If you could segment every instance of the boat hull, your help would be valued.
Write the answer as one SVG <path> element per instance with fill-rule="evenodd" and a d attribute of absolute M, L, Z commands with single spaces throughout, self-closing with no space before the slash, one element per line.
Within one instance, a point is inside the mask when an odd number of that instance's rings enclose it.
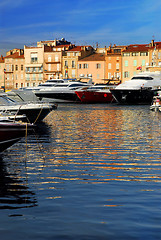
<path fill-rule="evenodd" d="M 18 141 L 23 137 L 25 136 L 27 132 L 32 130 L 34 126 L 35 125 L 18 123 L 10 122 L 0 122 L 0 152 L 1 152 L 8 148 L 12 145 Z"/>
<path fill-rule="evenodd" d="M 43 94 L 40 90 L 40 92 L 35 92 L 35 95 L 41 99 L 46 98 L 54 99 L 55 102 L 60 102 L 61 99 L 63 103 L 64 102 L 80 102 L 80 100 L 75 92 L 43 92 Z"/>
<path fill-rule="evenodd" d="M 127 90 L 121 89 L 114 89 L 110 91 L 118 103 L 123 104 L 151 104 L 154 96 L 155 92 L 149 89 L 136 89 L 138 90 L 130 89 L 125 89 Z"/>
<path fill-rule="evenodd" d="M 114 99 L 111 92 L 105 92 L 89 91 L 76 91 L 77 96 L 79 97 L 82 103 L 109 103 L 114 101 Z"/>

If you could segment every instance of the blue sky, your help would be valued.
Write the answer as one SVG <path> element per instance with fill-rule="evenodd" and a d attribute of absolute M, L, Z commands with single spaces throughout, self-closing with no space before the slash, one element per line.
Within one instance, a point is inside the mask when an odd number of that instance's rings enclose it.
<path fill-rule="evenodd" d="M 59 39 L 63 37 L 69 41 L 78 45 L 90 45 L 95 46 L 98 41 L 99 47 L 109 46 L 110 43 L 120 45 L 125 45 L 137 43 L 149 43 L 154 36 L 155 41 L 161 41 L 161 1 L 159 0 L 154 1 L 150 0 L 69 0 L 71 1 L 63 0 L 50 0 L 46 1 L 42 0 L 0 0 L 0 54 L 4 54 L 8 50 L 15 48 L 23 48 L 24 45 L 34 45 L 37 41 L 46 40 Z"/>

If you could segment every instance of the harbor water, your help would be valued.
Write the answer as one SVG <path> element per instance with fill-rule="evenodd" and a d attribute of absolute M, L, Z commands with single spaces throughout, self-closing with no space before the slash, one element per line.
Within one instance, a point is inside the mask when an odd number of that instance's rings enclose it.
<path fill-rule="evenodd" d="M 23 139 L 1 154 L 0 161 L 0 230 L 1 240 L 73 240 L 123 240 L 127 239 L 138 240 L 147 239 L 145 240 L 161 239 L 161 113 L 152 112 L 148 105 L 138 106 L 123 106 L 115 104 L 59 104 L 58 109 L 50 113 L 38 127 L 33 134 Z"/>

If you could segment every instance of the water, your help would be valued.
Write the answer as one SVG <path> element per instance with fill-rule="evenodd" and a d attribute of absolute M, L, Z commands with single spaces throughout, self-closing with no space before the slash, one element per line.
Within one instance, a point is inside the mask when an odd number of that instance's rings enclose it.
<path fill-rule="evenodd" d="M 28 136 L 27 141 L 23 139 L 2 154 L 0 161 L 0 230 L 1 240 L 26 240 L 30 239 L 47 240 L 90 240 L 145 239 L 161 239 L 161 137 L 160 133 L 161 127 L 161 114 L 149 111 L 149 106 L 125 106 L 100 104 L 88 105 L 71 104 L 67 105 L 60 104 L 57 110 L 52 112 L 37 129 L 35 134 Z"/>

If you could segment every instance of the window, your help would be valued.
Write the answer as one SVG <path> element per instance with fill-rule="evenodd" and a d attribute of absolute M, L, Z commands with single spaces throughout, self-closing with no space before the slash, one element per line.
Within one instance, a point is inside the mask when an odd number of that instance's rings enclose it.
<path fill-rule="evenodd" d="M 39 78 L 38 76 L 39 80 L 42 80 L 42 74 L 39 74 Z"/>
<path fill-rule="evenodd" d="M 51 71 L 51 64 L 48 64 L 48 71 Z"/>
<path fill-rule="evenodd" d="M 23 83 L 21 83 L 21 88 L 23 88 Z"/>
<path fill-rule="evenodd" d="M 49 54 L 48 58 L 48 62 L 51 62 L 51 56 Z"/>
<path fill-rule="evenodd" d="M 29 83 L 27 83 L 27 87 L 29 87 Z"/>
<path fill-rule="evenodd" d="M 65 66 L 67 67 L 68 66 L 68 62 L 66 60 L 65 62 Z"/>
<path fill-rule="evenodd" d="M 59 71 L 59 66 L 61 65 L 57 64 L 57 71 Z"/>
<path fill-rule="evenodd" d="M 116 70 L 119 70 L 119 63 L 116 63 Z"/>
<path fill-rule="evenodd" d="M 145 66 L 145 60 L 142 60 L 142 66 Z"/>
<path fill-rule="evenodd" d="M 78 68 L 81 69 L 81 64 L 78 64 Z"/>
<path fill-rule="evenodd" d="M 99 73 L 98 75 L 97 73 L 97 79 L 101 78 L 100 77 Z"/>
<path fill-rule="evenodd" d="M 108 63 L 108 69 L 111 69 L 111 63 Z"/>
<path fill-rule="evenodd" d="M 123 53 L 123 56 L 130 56 L 130 53 L 126 52 L 128 53 Z"/>
<path fill-rule="evenodd" d="M 133 66 L 137 66 L 137 60 L 134 60 L 133 62 Z"/>
<path fill-rule="evenodd" d="M 148 56 L 148 52 L 142 52 L 141 51 L 140 56 Z"/>
<path fill-rule="evenodd" d="M 108 79 L 111 79 L 111 73 L 108 73 Z"/>
<path fill-rule="evenodd" d="M 88 68 L 88 64 L 83 64 L 83 68 L 86 69 L 84 68 Z"/>
<path fill-rule="evenodd" d="M 100 69 L 101 68 L 101 64 L 97 63 L 96 66 L 97 69 Z"/>
<path fill-rule="evenodd" d="M 36 76 L 37 75 L 33 74 L 33 79 L 31 80 L 36 80 Z"/>
<path fill-rule="evenodd" d="M 72 61 L 72 68 L 75 68 L 75 61 Z"/>
<path fill-rule="evenodd" d="M 58 62 L 59 60 L 58 56 L 55 56 L 55 62 Z"/>
<path fill-rule="evenodd" d="M 21 80 L 23 80 L 23 74 L 21 74 Z"/>
<path fill-rule="evenodd" d="M 14 65 L 12 65 L 12 71 L 14 71 Z"/>
<path fill-rule="evenodd" d="M 18 88 L 18 83 L 16 83 L 16 88 Z"/>
<path fill-rule="evenodd" d="M 21 71 L 23 71 L 23 65 L 21 65 Z"/>
<path fill-rule="evenodd" d="M 129 72 L 125 71 L 124 74 L 124 78 L 128 78 L 129 76 Z"/>
<path fill-rule="evenodd" d="M 36 53 L 31 53 L 31 63 L 35 63 L 38 62 L 38 54 Z"/>
<path fill-rule="evenodd" d="M 30 80 L 30 75 L 28 74 L 26 74 L 26 80 Z"/>
<path fill-rule="evenodd" d="M 128 60 L 125 60 L 125 67 L 128 67 Z"/>
<path fill-rule="evenodd" d="M 75 75 L 75 70 L 72 70 L 72 76 L 74 79 Z"/>
<path fill-rule="evenodd" d="M 132 56 L 138 56 L 140 54 L 138 52 L 134 52 L 133 51 Z"/>
<path fill-rule="evenodd" d="M 16 72 L 18 69 L 18 65 L 16 65 L 15 68 Z"/>

